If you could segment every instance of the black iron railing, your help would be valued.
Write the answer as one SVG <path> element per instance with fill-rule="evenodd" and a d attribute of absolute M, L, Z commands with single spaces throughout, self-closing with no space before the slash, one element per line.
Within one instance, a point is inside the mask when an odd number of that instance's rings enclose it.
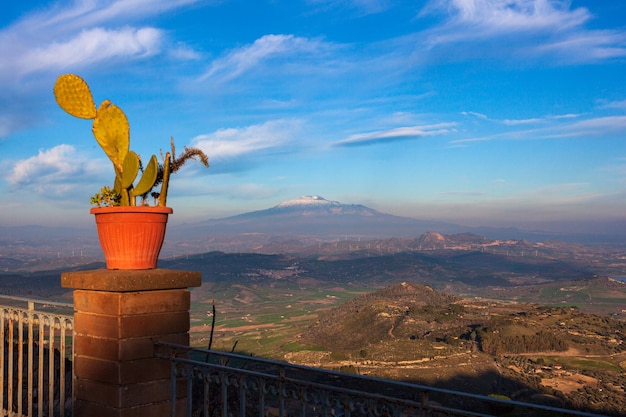
<path fill-rule="evenodd" d="M 162 349 L 161 357 L 172 361 L 171 415 L 215 417 L 284 417 L 331 416 L 344 417 L 483 416 L 598 416 L 589 413 L 513 401 L 412 384 L 341 373 L 229 353 L 196 349 L 165 343 L 157 343 Z"/>

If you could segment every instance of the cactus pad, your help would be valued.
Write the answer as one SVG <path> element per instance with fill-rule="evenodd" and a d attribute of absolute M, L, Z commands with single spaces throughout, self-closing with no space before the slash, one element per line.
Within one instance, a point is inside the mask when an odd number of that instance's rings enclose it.
<path fill-rule="evenodd" d="M 121 177 L 121 187 L 125 189 L 131 188 L 139 171 L 139 167 L 140 163 L 138 155 L 133 151 L 129 151 L 126 156 L 123 163 L 123 171 Z"/>
<path fill-rule="evenodd" d="M 86 119 L 92 119 L 96 117 L 96 106 L 89 88 L 86 82 L 81 78 L 73 74 L 65 74 L 58 77 L 54 87 L 54 93 L 56 100 L 60 107 L 68 113 L 76 117 Z"/>
<path fill-rule="evenodd" d="M 148 164 L 144 170 L 142 175 L 140 179 L 132 191 L 133 195 L 139 196 L 148 193 L 153 187 L 155 183 L 157 178 L 158 168 L 158 162 L 156 156 L 153 154 Z"/>
<path fill-rule="evenodd" d="M 130 144 L 130 128 L 126 116 L 121 109 L 110 102 L 110 101 L 106 100 L 100 105 L 93 123 L 93 133 L 95 138 L 109 158 L 112 161 L 118 175 L 122 173 L 124 160 L 129 150 Z"/>

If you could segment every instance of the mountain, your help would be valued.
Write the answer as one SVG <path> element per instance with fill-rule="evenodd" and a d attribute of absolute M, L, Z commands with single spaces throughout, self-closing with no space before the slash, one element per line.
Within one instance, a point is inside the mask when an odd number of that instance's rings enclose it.
<path fill-rule="evenodd" d="M 174 242 L 185 242 L 186 247 L 181 247 L 177 250 L 190 253 L 189 246 L 200 245 L 203 250 L 240 251 L 253 251 L 262 246 L 267 248 L 269 243 L 275 247 L 270 253 L 292 252 L 294 248 L 331 241 L 361 241 L 390 238 L 415 238 L 430 232 L 452 235 L 471 234 L 485 236 L 492 239 L 511 239 L 536 241 L 557 239 L 572 242 L 590 242 L 582 236 L 566 235 L 527 231 L 511 228 L 477 228 L 439 221 L 423 220 L 386 214 L 360 204 L 345 204 L 318 196 L 304 196 L 292 200 L 286 201 L 267 209 L 249 212 L 230 217 L 189 224 L 171 224 L 168 228 L 167 240 L 172 248 Z M 428 242 L 421 242 L 421 246 L 438 246 Z"/>
<path fill-rule="evenodd" d="M 463 230 L 461 226 L 435 221 L 421 220 L 385 214 L 360 204 L 345 204 L 335 201 L 331 201 L 319 196 L 304 196 L 299 198 L 283 202 L 269 209 L 260 210 L 220 219 L 215 219 L 195 224 L 182 225 L 168 231 L 169 236 L 176 235 L 197 236 L 198 233 L 217 234 L 261 234 L 273 236 L 296 237 L 308 236 L 320 239 L 331 239 L 360 238 L 367 239 L 387 237 L 416 237 L 428 231 L 436 231 L 444 233 L 457 233 Z"/>

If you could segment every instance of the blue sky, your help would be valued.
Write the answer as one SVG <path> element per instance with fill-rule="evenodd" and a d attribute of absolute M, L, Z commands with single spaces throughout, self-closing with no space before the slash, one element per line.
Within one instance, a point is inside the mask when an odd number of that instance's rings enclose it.
<path fill-rule="evenodd" d="M 64 73 L 77 73 L 89 83 L 97 104 L 108 98 L 124 110 L 131 124 L 131 147 L 141 155 L 158 154 L 174 136 L 177 146 L 194 145 L 208 153 L 211 169 L 189 164 L 173 177 L 169 201 L 175 212 L 172 222 L 191 222 L 267 208 L 302 195 L 318 195 L 345 203 L 360 203 L 390 214 L 465 224 L 572 230 L 582 225 L 626 220 L 626 9 L 621 2 L 538 0 L 443 0 L 421 1 L 362 0 L 117 0 L 4 2 L 0 8 L 0 148 L 0 225 L 90 224 L 89 197 L 113 179 L 111 166 L 91 135 L 90 121 L 73 118 L 58 108 L 51 91 L 56 77 Z"/>

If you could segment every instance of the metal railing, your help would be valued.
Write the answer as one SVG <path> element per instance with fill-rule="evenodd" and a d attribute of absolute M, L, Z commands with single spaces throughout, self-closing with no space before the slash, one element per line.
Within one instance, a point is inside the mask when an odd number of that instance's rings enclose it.
<path fill-rule="evenodd" d="M 235 354 L 191 348 L 165 343 L 158 343 L 160 350 L 159 357 L 171 360 L 172 371 L 171 402 L 171 417 L 179 415 L 213 417 L 283 417 L 290 416 L 351 417 L 486 416 L 506 415 L 521 416 L 599 416 L 590 413 L 500 399 L 425 386 L 329 371 Z M 186 398 L 186 402 L 181 403 L 181 398 Z"/>
<path fill-rule="evenodd" d="M 0 336 L 3 341 L 0 345 L 0 391 L 3 395 L 0 399 L 2 416 L 71 416 L 72 392 L 73 322 L 72 305 L 69 304 L 0 295 Z"/>

